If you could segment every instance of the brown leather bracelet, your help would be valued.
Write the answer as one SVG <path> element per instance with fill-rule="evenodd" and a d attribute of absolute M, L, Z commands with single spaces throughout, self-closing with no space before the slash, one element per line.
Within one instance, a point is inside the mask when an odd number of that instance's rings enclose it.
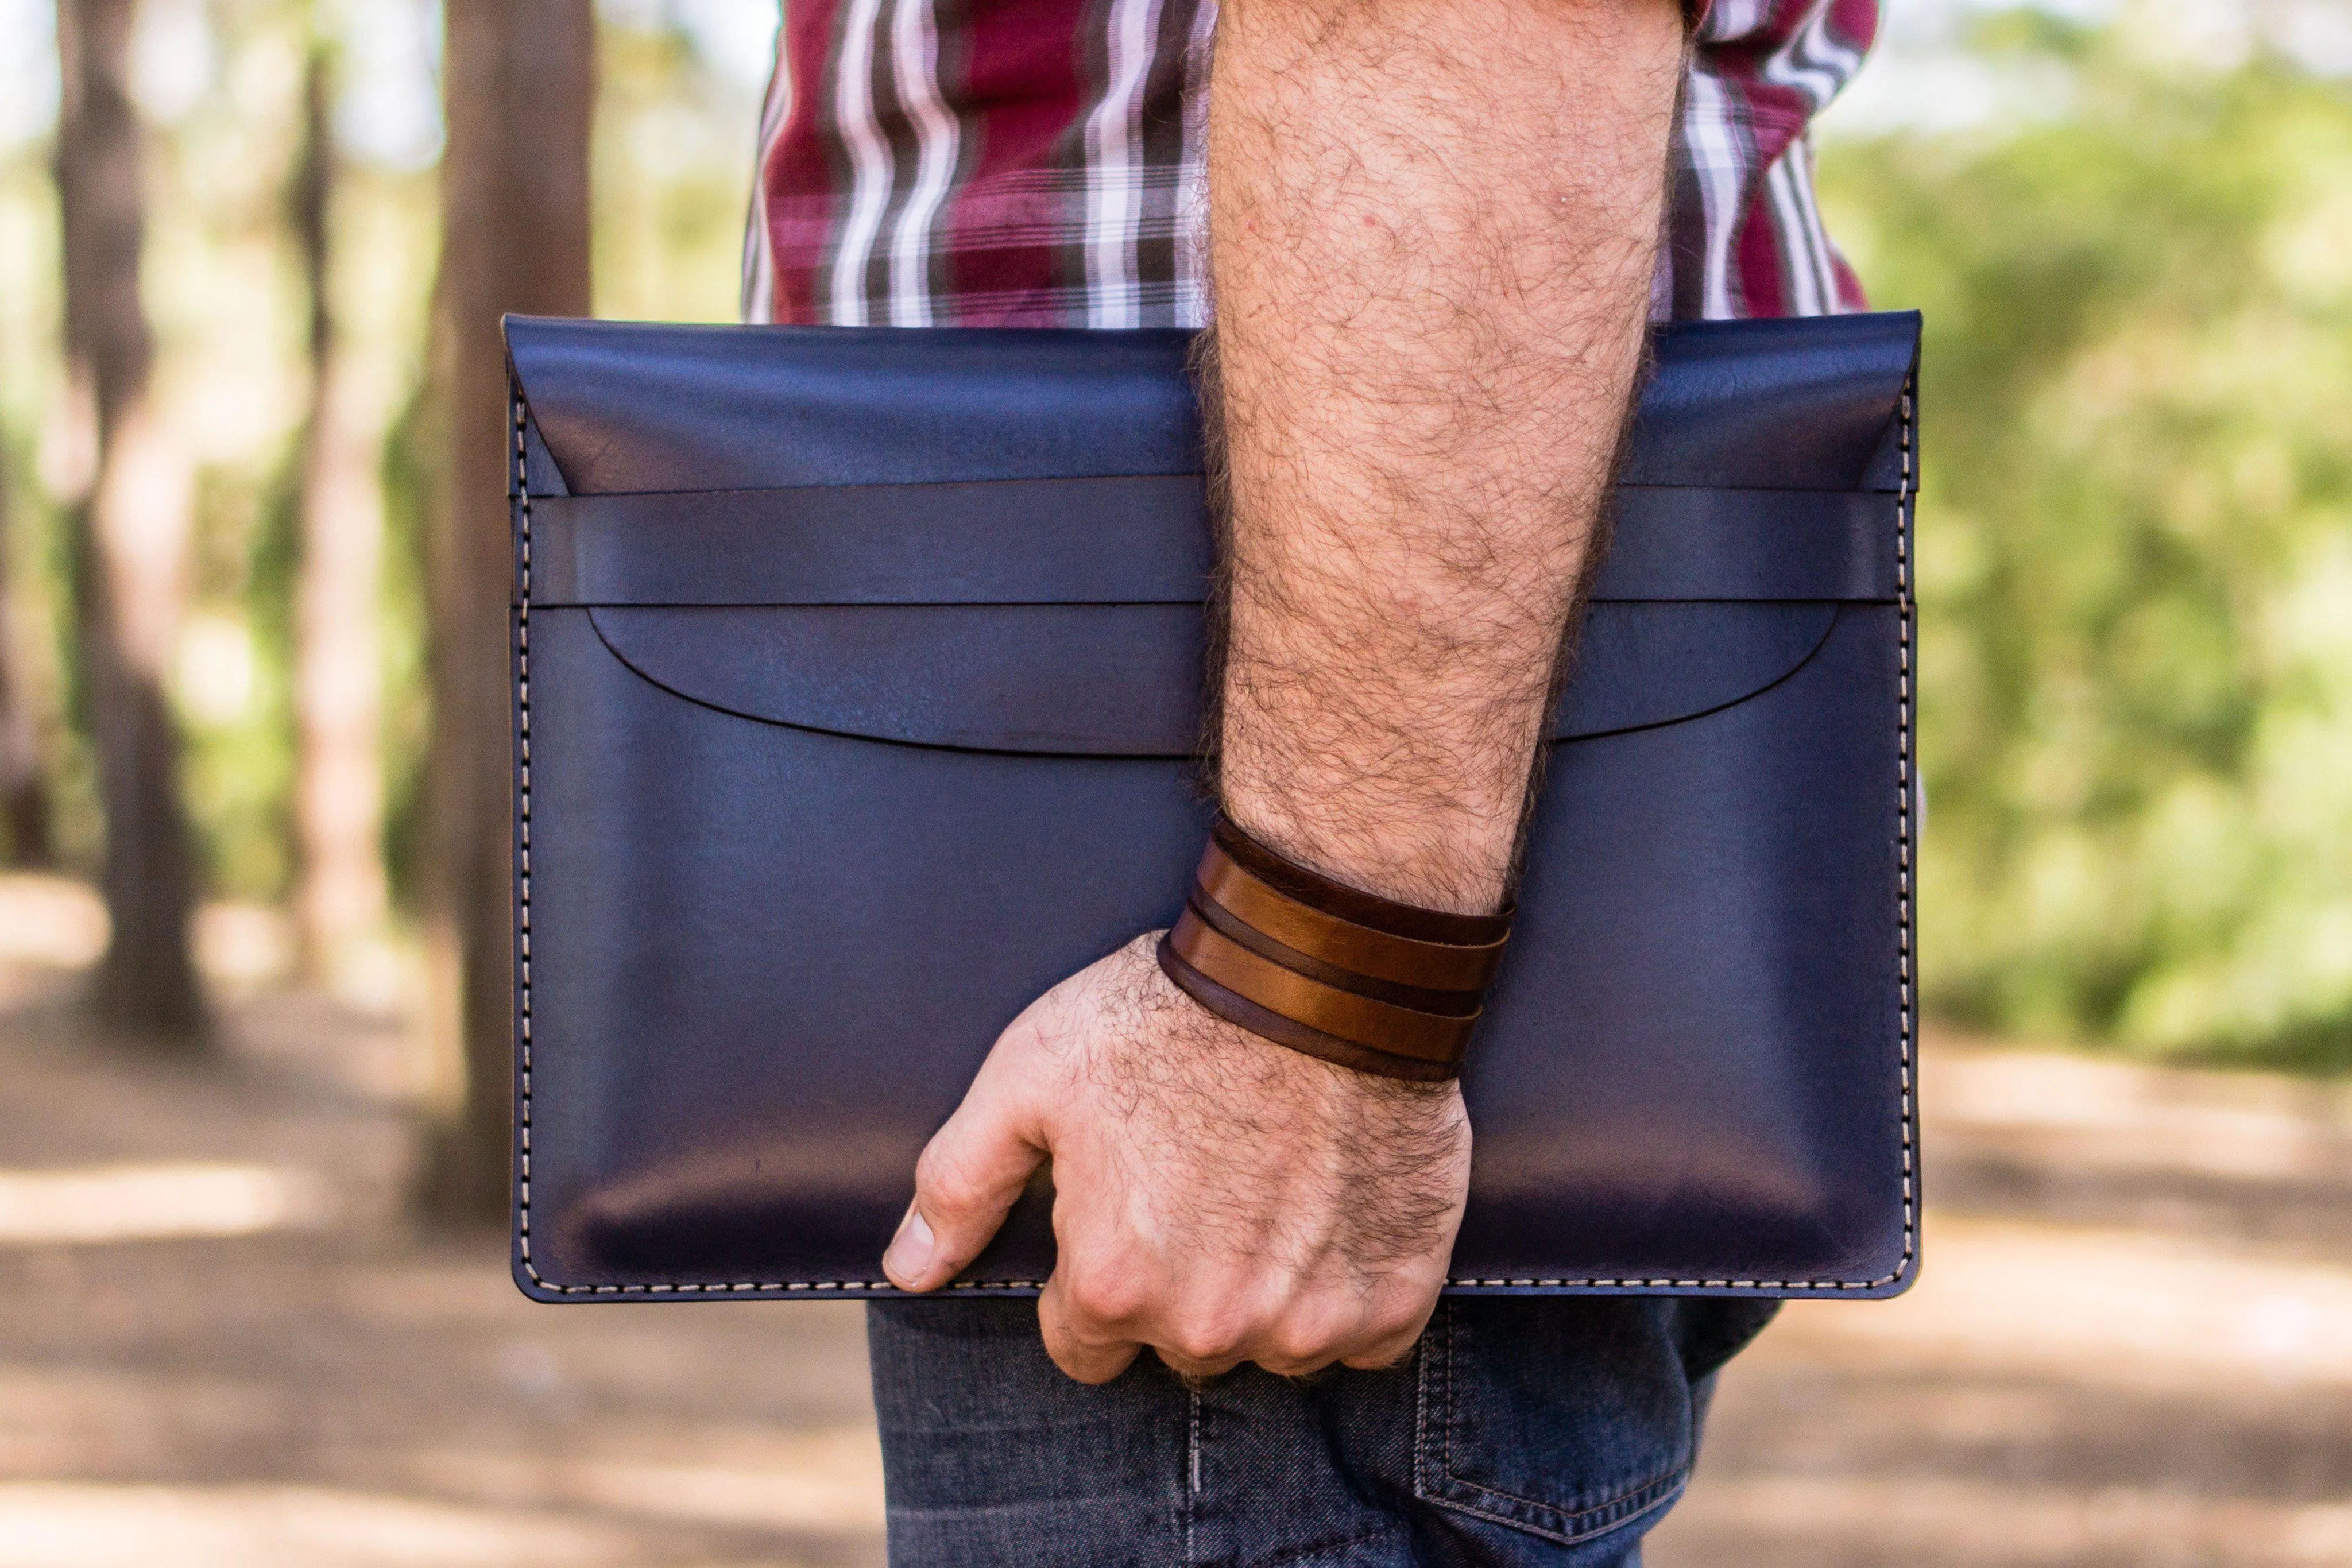
<path fill-rule="evenodd" d="M 1467 998 L 1473 1005 L 1468 1014 L 1450 1016 L 1400 1007 L 1308 977 L 1236 944 L 1202 921 L 1189 906 L 1166 939 L 1173 953 L 1194 969 L 1225 988 L 1297 1021 L 1359 1045 L 1419 1060 L 1440 1061 L 1460 1061 L 1477 1016 L 1475 993 Z"/>
<path fill-rule="evenodd" d="M 1489 982 L 1499 962 L 1508 932 L 1479 944 L 1434 943 L 1404 937 L 1326 912 L 1295 897 L 1254 873 L 1213 840 L 1196 875 L 1201 892 L 1244 924 L 1287 946 L 1357 974 L 1429 990 L 1477 990 Z"/>
<path fill-rule="evenodd" d="M 1171 951 L 1169 936 L 1164 935 L 1158 948 L 1161 969 L 1176 986 L 1211 1013 L 1273 1042 L 1355 1071 L 1407 1081 L 1443 1082 L 1460 1076 L 1459 1062 L 1430 1062 L 1362 1047 L 1296 1022 L 1228 990 L 1193 970 Z"/>
<path fill-rule="evenodd" d="M 1465 915 L 1400 903 L 1349 886 L 1292 862 L 1255 840 L 1221 813 L 1213 821 L 1209 850 L 1222 854 L 1255 877 L 1318 912 L 1402 938 L 1437 945 L 1478 946 L 1501 942 L 1508 934 L 1516 910 L 1508 906 L 1492 916 Z"/>
<path fill-rule="evenodd" d="M 1219 816 L 1184 914 L 1160 945 L 1160 962 L 1171 981 L 1213 1013 L 1276 1042 L 1363 1071 L 1427 1081 L 1457 1076 L 1508 932 L 1511 915 L 1466 916 L 1396 903 L 1340 884 L 1280 856 Z"/>

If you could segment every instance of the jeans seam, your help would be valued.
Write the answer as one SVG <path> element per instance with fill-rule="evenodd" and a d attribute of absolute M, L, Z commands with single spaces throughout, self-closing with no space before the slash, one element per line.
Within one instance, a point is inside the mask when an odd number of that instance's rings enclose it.
<path fill-rule="evenodd" d="M 1433 1357 L 1430 1333 L 1425 1333 L 1417 1350 L 1416 1387 L 1412 1461 L 1412 1488 L 1415 1495 L 1423 1495 L 1429 1490 L 1426 1469 L 1430 1382 Z M 1441 1333 L 1450 1322 L 1452 1315 L 1451 1304 L 1441 1300 L 1433 1328 Z"/>
<path fill-rule="evenodd" d="M 1453 1312 L 1443 1308 L 1444 1363 L 1440 1388 L 1443 1406 L 1436 1413 L 1437 1472 L 1443 1486 L 1432 1484 L 1423 1464 L 1429 1450 L 1427 1378 L 1424 1375 L 1417 1404 L 1414 1467 L 1414 1491 L 1428 1502 L 1570 1544 L 1604 1533 L 1653 1511 L 1679 1493 L 1687 1480 L 1690 1465 L 1687 1454 L 1669 1469 L 1576 1510 L 1526 1497 L 1459 1476 L 1453 1468 L 1451 1447 L 1454 1401 L 1453 1396 L 1455 1326 Z M 1558 1521 L 1558 1529 L 1477 1507 L 1464 1498 L 1444 1495 L 1444 1490 L 1456 1489 L 1477 1499 L 1514 1504 Z"/>
<path fill-rule="evenodd" d="M 1286 1563 L 1308 1563 L 1334 1552 L 1369 1542 L 1388 1541 L 1393 1538 L 1392 1531 L 1377 1528 L 1338 1539 L 1322 1541 L 1305 1545 L 1280 1549 L 1262 1560 L 1270 1568 Z"/>
<path fill-rule="evenodd" d="M 1202 1401 L 1199 1388 L 1188 1388 L 1189 1416 L 1186 1474 L 1180 1482 L 1182 1498 L 1182 1541 L 1185 1564 L 1190 1568 L 1198 1562 L 1195 1526 L 1197 1503 L 1201 1486 L 1202 1455 L 1201 1421 Z"/>
<path fill-rule="evenodd" d="M 1679 1469 L 1675 1473 L 1613 1500 L 1617 1503 L 1629 1502 L 1649 1488 L 1664 1488 L 1639 1506 L 1578 1530 L 1576 1524 L 1590 1520 L 1598 1508 L 1570 1515 L 1548 1505 L 1533 1505 L 1561 1518 L 1568 1528 L 1557 1531 L 1508 1514 L 1481 1508 L 1462 1499 L 1431 1495 L 1424 1500 L 1433 1506 L 1471 1516 L 1566 1545 L 1575 1545 L 1608 1533 L 1666 1506 L 1681 1493 L 1687 1473 Z M 1486 1491 L 1472 1483 L 1456 1482 L 1474 1490 Z M 1489 1495 L 1509 1499 L 1511 1494 L 1492 1491 Z"/>

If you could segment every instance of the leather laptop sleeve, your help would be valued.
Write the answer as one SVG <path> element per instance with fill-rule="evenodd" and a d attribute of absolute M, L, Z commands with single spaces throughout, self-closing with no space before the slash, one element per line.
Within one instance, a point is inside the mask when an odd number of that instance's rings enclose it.
<path fill-rule="evenodd" d="M 1180 911 L 1209 815 L 1193 785 L 1211 550 L 1183 333 L 677 327 L 511 319 L 517 1034 L 515 1275 L 549 1301 L 886 1295 L 877 1260 L 910 1196 L 912 1166 L 1006 1022 L 1045 988 Z M 1515 936 L 1464 1078 L 1476 1140 L 1471 1193 L 1448 1287 L 1456 1291 L 1885 1296 L 1907 1285 L 1918 1260 L 1913 1059 L 1910 513 L 1916 318 L 1882 315 L 1659 328 L 1573 675 L 1554 714 Z M 956 1290 L 1033 1293 L 1051 1270 L 1050 1194 L 1041 1182 Z"/>

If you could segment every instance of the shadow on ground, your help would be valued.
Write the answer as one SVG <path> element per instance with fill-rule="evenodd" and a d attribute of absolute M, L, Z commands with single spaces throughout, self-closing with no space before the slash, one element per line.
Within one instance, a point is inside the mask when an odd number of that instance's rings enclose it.
<path fill-rule="evenodd" d="M 423 1076 L 394 1018 L 271 986 L 267 923 L 256 913 L 213 920 L 212 967 L 227 997 L 225 1060 L 203 1070 L 163 1066 L 89 1037 L 72 1004 L 91 946 L 86 894 L 68 884 L 0 877 L 0 1568 L 305 1568 L 878 1564 L 881 1491 L 856 1307 L 832 1303 L 531 1306 L 506 1281 L 504 1237 L 421 1234 L 402 1215 Z M 1727 1373 L 1691 1496 L 1654 1537 L 1650 1568 L 2352 1564 L 2352 1092 L 2282 1081 L 2158 1071 L 1941 1041 L 1927 1060 L 1928 1227 L 1924 1282 L 1895 1303 L 1799 1303 Z"/>

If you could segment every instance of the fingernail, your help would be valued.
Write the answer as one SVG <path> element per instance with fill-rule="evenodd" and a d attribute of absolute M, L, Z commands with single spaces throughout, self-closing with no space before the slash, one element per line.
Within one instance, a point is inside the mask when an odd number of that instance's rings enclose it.
<path fill-rule="evenodd" d="M 918 1209 L 910 1206 L 884 1257 L 885 1272 L 895 1281 L 904 1284 L 919 1284 L 935 1253 L 935 1239 L 931 1229 Z"/>

